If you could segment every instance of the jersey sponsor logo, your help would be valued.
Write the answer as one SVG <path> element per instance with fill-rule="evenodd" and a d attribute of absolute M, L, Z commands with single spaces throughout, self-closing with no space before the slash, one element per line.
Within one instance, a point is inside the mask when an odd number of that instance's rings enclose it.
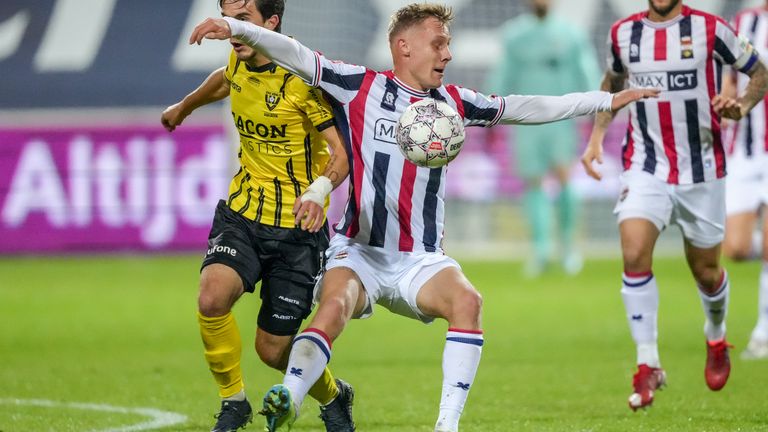
<path fill-rule="evenodd" d="M 278 296 L 279 299 L 288 303 L 299 305 L 300 305 L 300 302 L 298 300 L 285 297 L 281 295 Z"/>
<path fill-rule="evenodd" d="M 274 318 L 280 320 L 293 320 L 297 319 L 297 318 L 291 315 L 285 315 L 274 313 L 272 314 L 272 318 Z"/>
<path fill-rule="evenodd" d="M 648 88 L 655 88 L 664 91 L 673 91 L 688 90 L 696 88 L 698 84 L 697 74 L 697 70 L 685 70 L 681 71 L 655 72 L 639 73 L 633 74 L 632 81 L 633 87 Z"/>
<path fill-rule="evenodd" d="M 273 92 L 266 92 L 265 95 L 265 100 L 267 107 L 270 111 L 274 110 L 279 103 L 281 99 L 281 97 L 279 93 Z"/>
<path fill-rule="evenodd" d="M 376 120 L 374 127 L 374 140 L 388 143 L 392 144 L 396 144 L 395 132 L 396 126 L 396 122 L 392 120 L 384 118 L 381 118 Z"/>
<path fill-rule="evenodd" d="M 207 254 L 207 255 L 211 255 L 215 253 L 223 253 L 228 254 L 234 257 L 235 256 L 237 255 L 237 250 L 233 247 L 228 246 L 216 245 L 208 249 Z"/>
<path fill-rule="evenodd" d="M 287 124 L 277 125 L 267 125 L 255 122 L 250 119 L 245 118 L 233 112 L 232 114 L 237 128 L 241 133 L 258 136 L 262 138 L 269 138 L 273 139 L 278 138 L 286 138 L 286 132 Z"/>
<path fill-rule="evenodd" d="M 239 93 L 242 91 L 242 87 L 233 81 L 231 83 L 231 88 L 235 91 Z"/>

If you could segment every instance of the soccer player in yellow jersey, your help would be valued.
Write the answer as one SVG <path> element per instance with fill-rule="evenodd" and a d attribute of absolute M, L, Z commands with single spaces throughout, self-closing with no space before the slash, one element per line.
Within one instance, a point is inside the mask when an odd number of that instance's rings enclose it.
<path fill-rule="evenodd" d="M 227 66 L 212 73 L 200 87 L 163 112 L 161 122 L 171 132 L 196 108 L 230 95 L 233 120 L 240 136 L 239 170 L 230 184 L 228 198 L 219 202 L 210 233 L 207 252 L 202 265 L 198 303 L 198 319 L 207 362 L 218 385 L 222 403 L 213 432 L 236 431 L 252 420 L 252 410 L 245 394 L 240 365 L 241 339 L 231 308 L 244 292 L 254 292 L 256 282 L 261 281 L 261 304 L 255 343 L 256 351 L 263 362 L 273 368 L 285 370 L 292 340 L 311 310 L 315 280 L 322 268 L 322 259 L 329 240 L 324 217 L 329 194 L 348 174 L 348 162 L 343 142 L 335 126 L 332 111 L 322 93 L 238 40 L 230 39 L 233 49 Z M 321 404 L 321 416 L 329 432 L 355 431 L 350 411 L 354 393 L 347 383 L 334 379 L 327 368 L 309 393 Z M 285 0 L 218 0 L 223 15 L 242 20 L 279 32 Z"/>

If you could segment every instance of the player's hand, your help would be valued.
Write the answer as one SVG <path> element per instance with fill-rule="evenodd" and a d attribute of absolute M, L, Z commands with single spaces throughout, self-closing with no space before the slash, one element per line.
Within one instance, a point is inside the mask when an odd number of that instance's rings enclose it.
<path fill-rule="evenodd" d="M 204 39 L 214 39 L 225 40 L 231 38 L 231 30 L 226 20 L 219 18 L 208 18 L 196 26 L 189 39 L 189 44 L 196 44 L 200 45 Z"/>
<path fill-rule="evenodd" d="M 300 227 L 303 230 L 313 233 L 318 232 L 323 225 L 325 220 L 324 213 L 324 208 L 313 201 L 309 200 L 302 202 L 301 197 L 297 197 L 293 207 L 292 213 L 295 217 L 295 225 Z"/>
<path fill-rule="evenodd" d="M 599 172 L 594 169 L 593 165 L 593 161 L 597 161 L 598 165 L 603 163 L 603 146 L 601 141 L 591 137 L 589 142 L 580 160 L 587 174 L 591 177 L 599 181 L 601 180 L 602 176 Z"/>
<path fill-rule="evenodd" d="M 166 108 L 163 112 L 161 116 L 161 122 L 164 128 L 170 132 L 174 131 L 176 127 L 180 125 L 186 117 L 187 115 L 182 108 L 181 103 L 177 103 Z"/>
<path fill-rule="evenodd" d="M 641 99 L 654 98 L 658 97 L 660 91 L 657 89 L 626 89 L 614 94 L 611 105 L 611 110 L 615 112 L 631 103 Z"/>
<path fill-rule="evenodd" d="M 724 118 L 739 121 L 745 114 L 741 102 L 737 99 L 721 95 L 717 95 L 713 98 L 711 103 L 714 111 L 719 114 Z"/>

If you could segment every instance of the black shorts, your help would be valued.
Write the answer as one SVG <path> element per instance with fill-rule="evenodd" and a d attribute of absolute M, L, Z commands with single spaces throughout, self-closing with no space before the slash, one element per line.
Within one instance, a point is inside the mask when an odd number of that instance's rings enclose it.
<path fill-rule="evenodd" d="M 286 228 L 264 225 L 248 219 L 229 208 L 223 200 L 218 203 L 208 241 L 208 247 L 201 269 L 210 264 L 219 263 L 234 269 L 241 277 L 246 292 L 253 292 L 258 281 L 262 281 L 260 295 L 262 302 L 258 317 L 258 327 L 274 335 L 293 335 L 297 333 L 302 322 L 311 312 L 315 284 L 323 268 L 324 253 L 328 245 L 328 235 L 327 224 L 320 232 L 312 233 L 296 228 Z"/>

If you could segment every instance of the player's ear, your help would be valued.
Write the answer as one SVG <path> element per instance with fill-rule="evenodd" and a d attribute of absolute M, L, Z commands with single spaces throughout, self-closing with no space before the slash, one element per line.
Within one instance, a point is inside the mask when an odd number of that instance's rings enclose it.
<path fill-rule="evenodd" d="M 409 57 L 410 55 L 410 50 L 411 52 L 410 46 L 407 41 L 403 38 L 398 38 L 395 42 L 398 52 L 405 57 Z"/>
<path fill-rule="evenodd" d="M 264 26 L 266 28 L 274 31 L 278 26 L 280 22 L 280 19 L 278 15 L 272 15 L 270 18 L 265 21 Z"/>

